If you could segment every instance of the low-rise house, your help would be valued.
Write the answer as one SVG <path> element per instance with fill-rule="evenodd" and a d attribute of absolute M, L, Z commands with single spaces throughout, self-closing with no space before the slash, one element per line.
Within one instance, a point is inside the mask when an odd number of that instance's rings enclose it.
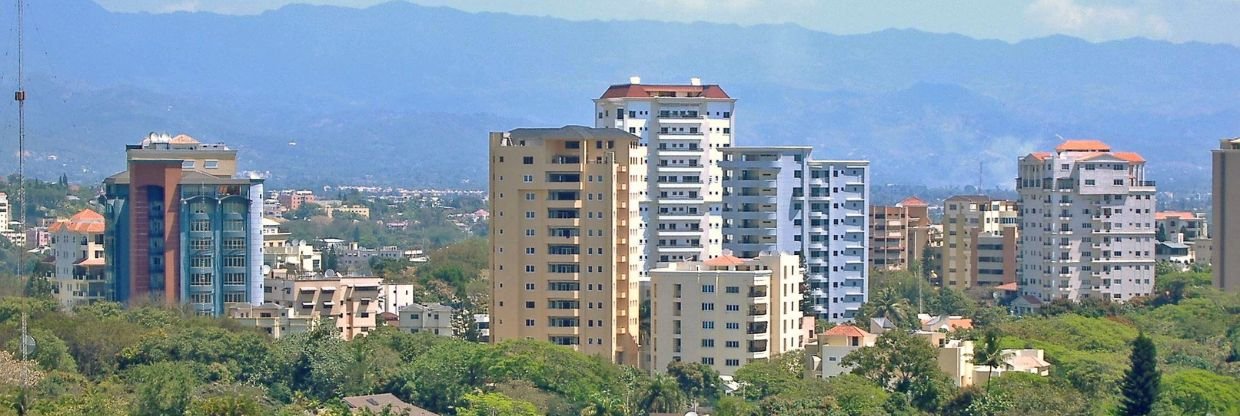
<path fill-rule="evenodd" d="M 848 368 L 842 365 L 843 358 L 849 354 L 861 348 L 873 346 L 878 336 L 870 333 L 850 324 L 842 324 L 829 329 L 818 335 L 817 341 L 806 346 L 807 368 L 810 374 L 815 377 L 826 378 L 835 376 L 848 372 Z"/>
<path fill-rule="evenodd" d="M 403 332 L 413 333 L 426 332 L 444 336 L 451 336 L 455 335 L 452 323 L 454 309 L 448 306 L 437 303 L 422 304 L 412 303 L 399 309 L 397 327 Z"/>
<path fill-rule="evenodd" d="M 287 335 L 308 332 L 318 325 L 321 321 L 319 316 L 311 315 L 296 316 L 295 308 L 286 307 L 273 303 L 267 303 L 257 306 L 239 303 L 230 305 L 227 309 L 227 315 L 238 322 L 243 326 L 257 327 L 273 337 L 278 338 Z"/>
<path fill-rule="evenodd" d="M 439 416 L 434 413 L 402 401 L 390 393 L 361 396 L 349 396 L 342 399 L 353 414 L 371 414 L 375 415 L 386 414 L 405 416 Z"/>
<path fill-rule="evenodd" d="M 490 314 L 473 314 L 474 321 L 473 324 L 475 329 L 477 332 L 479 342 L 488 343 L 490 342 Z"/>
<path fill-rule="evenodd" d="M 932 332 L 950 332 L 959 329 L 970 329 L 973 327 L 971 319 L 960 316 L 953 316 L 945 315 L 933 316 L 926 314 L 918 314 L 918 318 L 921 323 L 921 330 Z"/>
<path fill-rule="evenodd" d="M 988 366 L 974 365 L 974 382 L 980 384 L 986 383 L 990 377 L 997 377 L 1010 372 L 1020 372 L 1034 374 L 1048 377 L 1051 364 L 1044 359 L 1044 351 L 1040 349 L 1003 349 L 1000 354 L 1004 359 L 1004 365 L 993 369 Z"/>
<path fill-rule="evenodd" d="M 1164 241 L 1158 241 L 1155 246 L 1155 257 L 1157 261 L 1168 263 L 1182 271 L 1188 269 L 1193 262 L 1195 257 L 1192 252 L 1192 247 L 1188 244 L 1180 242 Z"/>

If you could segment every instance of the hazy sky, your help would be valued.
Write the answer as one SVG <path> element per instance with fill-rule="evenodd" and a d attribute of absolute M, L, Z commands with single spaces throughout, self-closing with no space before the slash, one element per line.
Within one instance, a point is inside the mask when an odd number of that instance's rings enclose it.
<path fill-rule="evenodd" d="M 1240 19 L 1240 0 L 906 0 L 880 1 L 852 0 L 416 0 L 418 4 L 450 7 L 468 11 L 483 11 L 555 17 L 577 20 L 604 19 L 645 19 L 671 21 L 703 21 L 744 24 L 777 23 L 794 23 L 811 29 L 840 34 L 863 33 L 892 28 L 911 28 L 940 33 L 959 33 L 978 38 L 992 38 L 1012 41 L 1055 34 L 1066 34 L 1096 41 L 1140 36 L 1175 41 L 1199 41 L 1240 45 L 1240 31 L 1235 28 Z M 232 14 L 255 14 L 291 3 L 304 3 L 364 7 L 391 0 L 95 0 L 113 11 L 145 11 L 149 12 L 204 11 Z"/>

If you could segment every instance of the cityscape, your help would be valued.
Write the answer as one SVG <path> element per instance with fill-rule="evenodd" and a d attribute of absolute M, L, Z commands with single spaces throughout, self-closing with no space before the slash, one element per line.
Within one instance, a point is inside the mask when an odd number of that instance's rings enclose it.
<path fill-rule="evenodd" d="M 124 166 L 91 178 L 89 168 L 47 177 L 47 155 L 28 163 L 25 103 L 40 94 L 18 78 L 16 168 L 0 185 L 0 414 L 203 415 L 1097 415 L 1240 414 L 1240 245 L 1240 179 L 1240 137 L 1209 137 L 1216 145 L 1178 149 L 1212 161 L 1203 181 L 1103 130 L 1067 137 L 1052 133 L 1001 158 L 979 148 L 981 163 L 926 153 L 920 167 L 926 182 L 877 182 L 909 176 L 907 159 L 894 163 L 812 137 L 775 144 L 746 117 L 778 112 L 767 99 L 731 94 L 732 85 L 680 72 L 645 72 L 591 86 L 596 93 L 574 98 L 572 114 L 515 114 L 481 134 L 429 144 L 434 152 L 485 153 L 485 182 L 477 184 L 464 156 L 435 162 L 455 166 L 398 182 L 384 154 L 347 169 L 372 169 L 366 176 L 292 180 L 296 170 L 339 173 L 308 158 L 290 169 L 267 160 L 268 149 L 195 124 L 142 125 L 120 146 L 99 148 L 90 166 Z M 976 165 L 979 177 L 960 181 L 958 165 Z M 285 153 L 314 145 L 289 139 Z M 574 124 L 528 122 L 570 119 Z"/>

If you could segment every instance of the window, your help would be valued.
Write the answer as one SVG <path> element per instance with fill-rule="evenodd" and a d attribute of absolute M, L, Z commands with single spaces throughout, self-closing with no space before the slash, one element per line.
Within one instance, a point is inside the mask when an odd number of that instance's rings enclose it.
<path fill-rule="evenodd" d="M 245 285 L 245 273 L 224 273 L 224 285 Z"/>
<path fill-rule="evenodd" d="M 195 161 L 191 160 L 186 160 L 182 162 L 182 168 L 185 169 L 194 169 L 195 167 Z"/>
<path fill-rule="evenodd" d="M 219 164 L 219 160 L 206 160 L 204 163 L 204 167 L 207 169 L 217 169 Z"/>
<path fill-rule="evenodd" d="M 208 292 L 201 292 L 197 293 L 191 293 L 191 303 L 204 304 L 209 304 L 213 302 L 212 293 Z"/>
<path fill-rule="evenodd" d="M 225 256 L 223 265 L 226 267 L 245 267 L 246 264 L 244 256 Z"/>
<path fill-rule="evenodd" d="M 523 182 L 526 183 L 532 183 L 533 181 L 533 175 L 523 175 Z"/>
<path fill-rule="evenodd" d="M 728 359 L 726 360 L 725 361 L 725 365 L 731 367 L 736 367 L 740 365 L 739 359 Z"/>
<path fill-rule="evenodd" d="M 701 310 L 704 311 L 713 311 L 715 310 L 714 303 L 702 303 L 701 306 Z"/>
<path fill-rule="evenodd" d="M 714 329 L 715 326 L 714 321 L 702 321 L 702 328 L 705 329 Z"/>
<path fill-rule="evenodd" d="M 733 330 L 738 330 L 739 328 L 739 323 L 737 322 L 730 322 L 726 323 L 726 329 Z"/>
<path fill-rule="evenodd" d="M 1088 186 L 1092 186 L 1096 184 L 1096 181 L 1093 179 L 1086 179 L 1085 181 L 1085 185 Z"/>
<path fill-rule="evenodd" d="M 533 157 L 531 156 L 526 156 L 524 157 L 523 158 L 523 164 L 527 165 L 531 165 L 535 162 L 533 162 Z"/>
<path fill-rule="evenodd" d="M 739 293 L 739 286 L 728 286 L 725 288 L 725 292 L 731 294 L 735 294 Z"/>
<path fill-rule="evenodd" d="M 213 267 L 212 257 L 206 256 L 199 256 L 191 258 L 191 267 L 208 268 Z"/>
<path fill-rule="evenodd" d="M 703 364 L 710 365 L 714 365 L 715 361 L 713 357 L 702 357 L 701 359 L 701 363 Z"/>
<path fill-rule="evenodd" d="M 236 219 L 225 220 L 224 227 L 224 231 L 229 232 L 240 232 L 245 231 L 244 226 L 245 223 L 244 220 Z"/>
<path fill-rule="evenodd" d="M 715 291 L 715 286 L 713 285 L 702 285 L 702 290 L 701 288 L 702 293 L 714 293 Z"/>
<path fill-rule="evenodd" d="M 239 249 L 244 249 L 246 244 L 244 238 L 228 238 L 223 240 L 223 247 L 226 249 L 230 249 L 234 250 Z"/>
<path fill-rule="evenodd" d="M 202 220 L 194 220 L 191 224 L 191 231 L 198 232 L 202 232 L 211 231 L 211 225 L 210 220 L 200 219 Z"/>
<path fill-rule="evenodd" d="M 715 343 L 714 339 L 702 339 L 701 342 L 701 347 L 704 348 L 714 348 L 715 344 Z"/>
<path fill-rule="evenodd" d="M 741 346 L 740 345 L 739 341 L 726 341 L 725 346 L 727 348 L 738 348 Z"/>
<path fill-rule="evenodd" d="M 191 276 L 191 286 L 211 286 L 212 282 L 212 273 L 193 273 Z"/>
<path fill-rule="evenodd" d="M 190 245 L 192 250 L 210 250 L 212 247 L 212 240 L 209 238 L 195 238 L 190 241 Z"/>
<path fill-rule="evenodd" d="M 229 291 L 224 293 L 224 302 L 229 302 L 233 303 L 246 301 L 244 292 L 233 291 Z"/>
<path fill-rule="evenodd" d="M 1123 184 L 1123 179 L 1115 179 L 1113 182 L 1114 185 L 1118 186 L 1122 186 Z"/>
<path fill-rule="evenodd" d="M 730 312 L 734 312 L 739 311 L 739 305 L 735 304 L 730 304 L 726 306 L 726 310 Z"/>

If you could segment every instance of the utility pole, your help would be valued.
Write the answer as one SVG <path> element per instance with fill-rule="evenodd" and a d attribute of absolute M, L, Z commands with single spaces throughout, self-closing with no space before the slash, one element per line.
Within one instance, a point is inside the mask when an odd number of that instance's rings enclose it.
<path fill-rule="evenodd" d="M 27 202 L 25 190 L 24 171 L 25 143 L 24 104 L 26 97 L 24 86 L 24 0 L 17 0 L 17 89 L 13 97 L 17 101 L 19 118 L 18 129 L 18 170 L 17 174 L 18 188 L 18 214 L 21 227 L 25 228 L 27 224 L 25 208 Z M 30 370 L 27 361 L 33 345 L 33 339 L 28 335 L 27 318 L 29 306 L 29 293 L 30 283 L 27 279 L 25 268 L 26 251 L 24 247 L 19 247 L 18 281 L 24 281 L 26 286 L 23 292 L 23 301 L 21 319 L 21 334 L 19 340 L 22 364 L 21 385 L 21 394 L 18 410 L 19 415 L 25 415 L 27 411 L 27 399 L 29 386 Z"/>

